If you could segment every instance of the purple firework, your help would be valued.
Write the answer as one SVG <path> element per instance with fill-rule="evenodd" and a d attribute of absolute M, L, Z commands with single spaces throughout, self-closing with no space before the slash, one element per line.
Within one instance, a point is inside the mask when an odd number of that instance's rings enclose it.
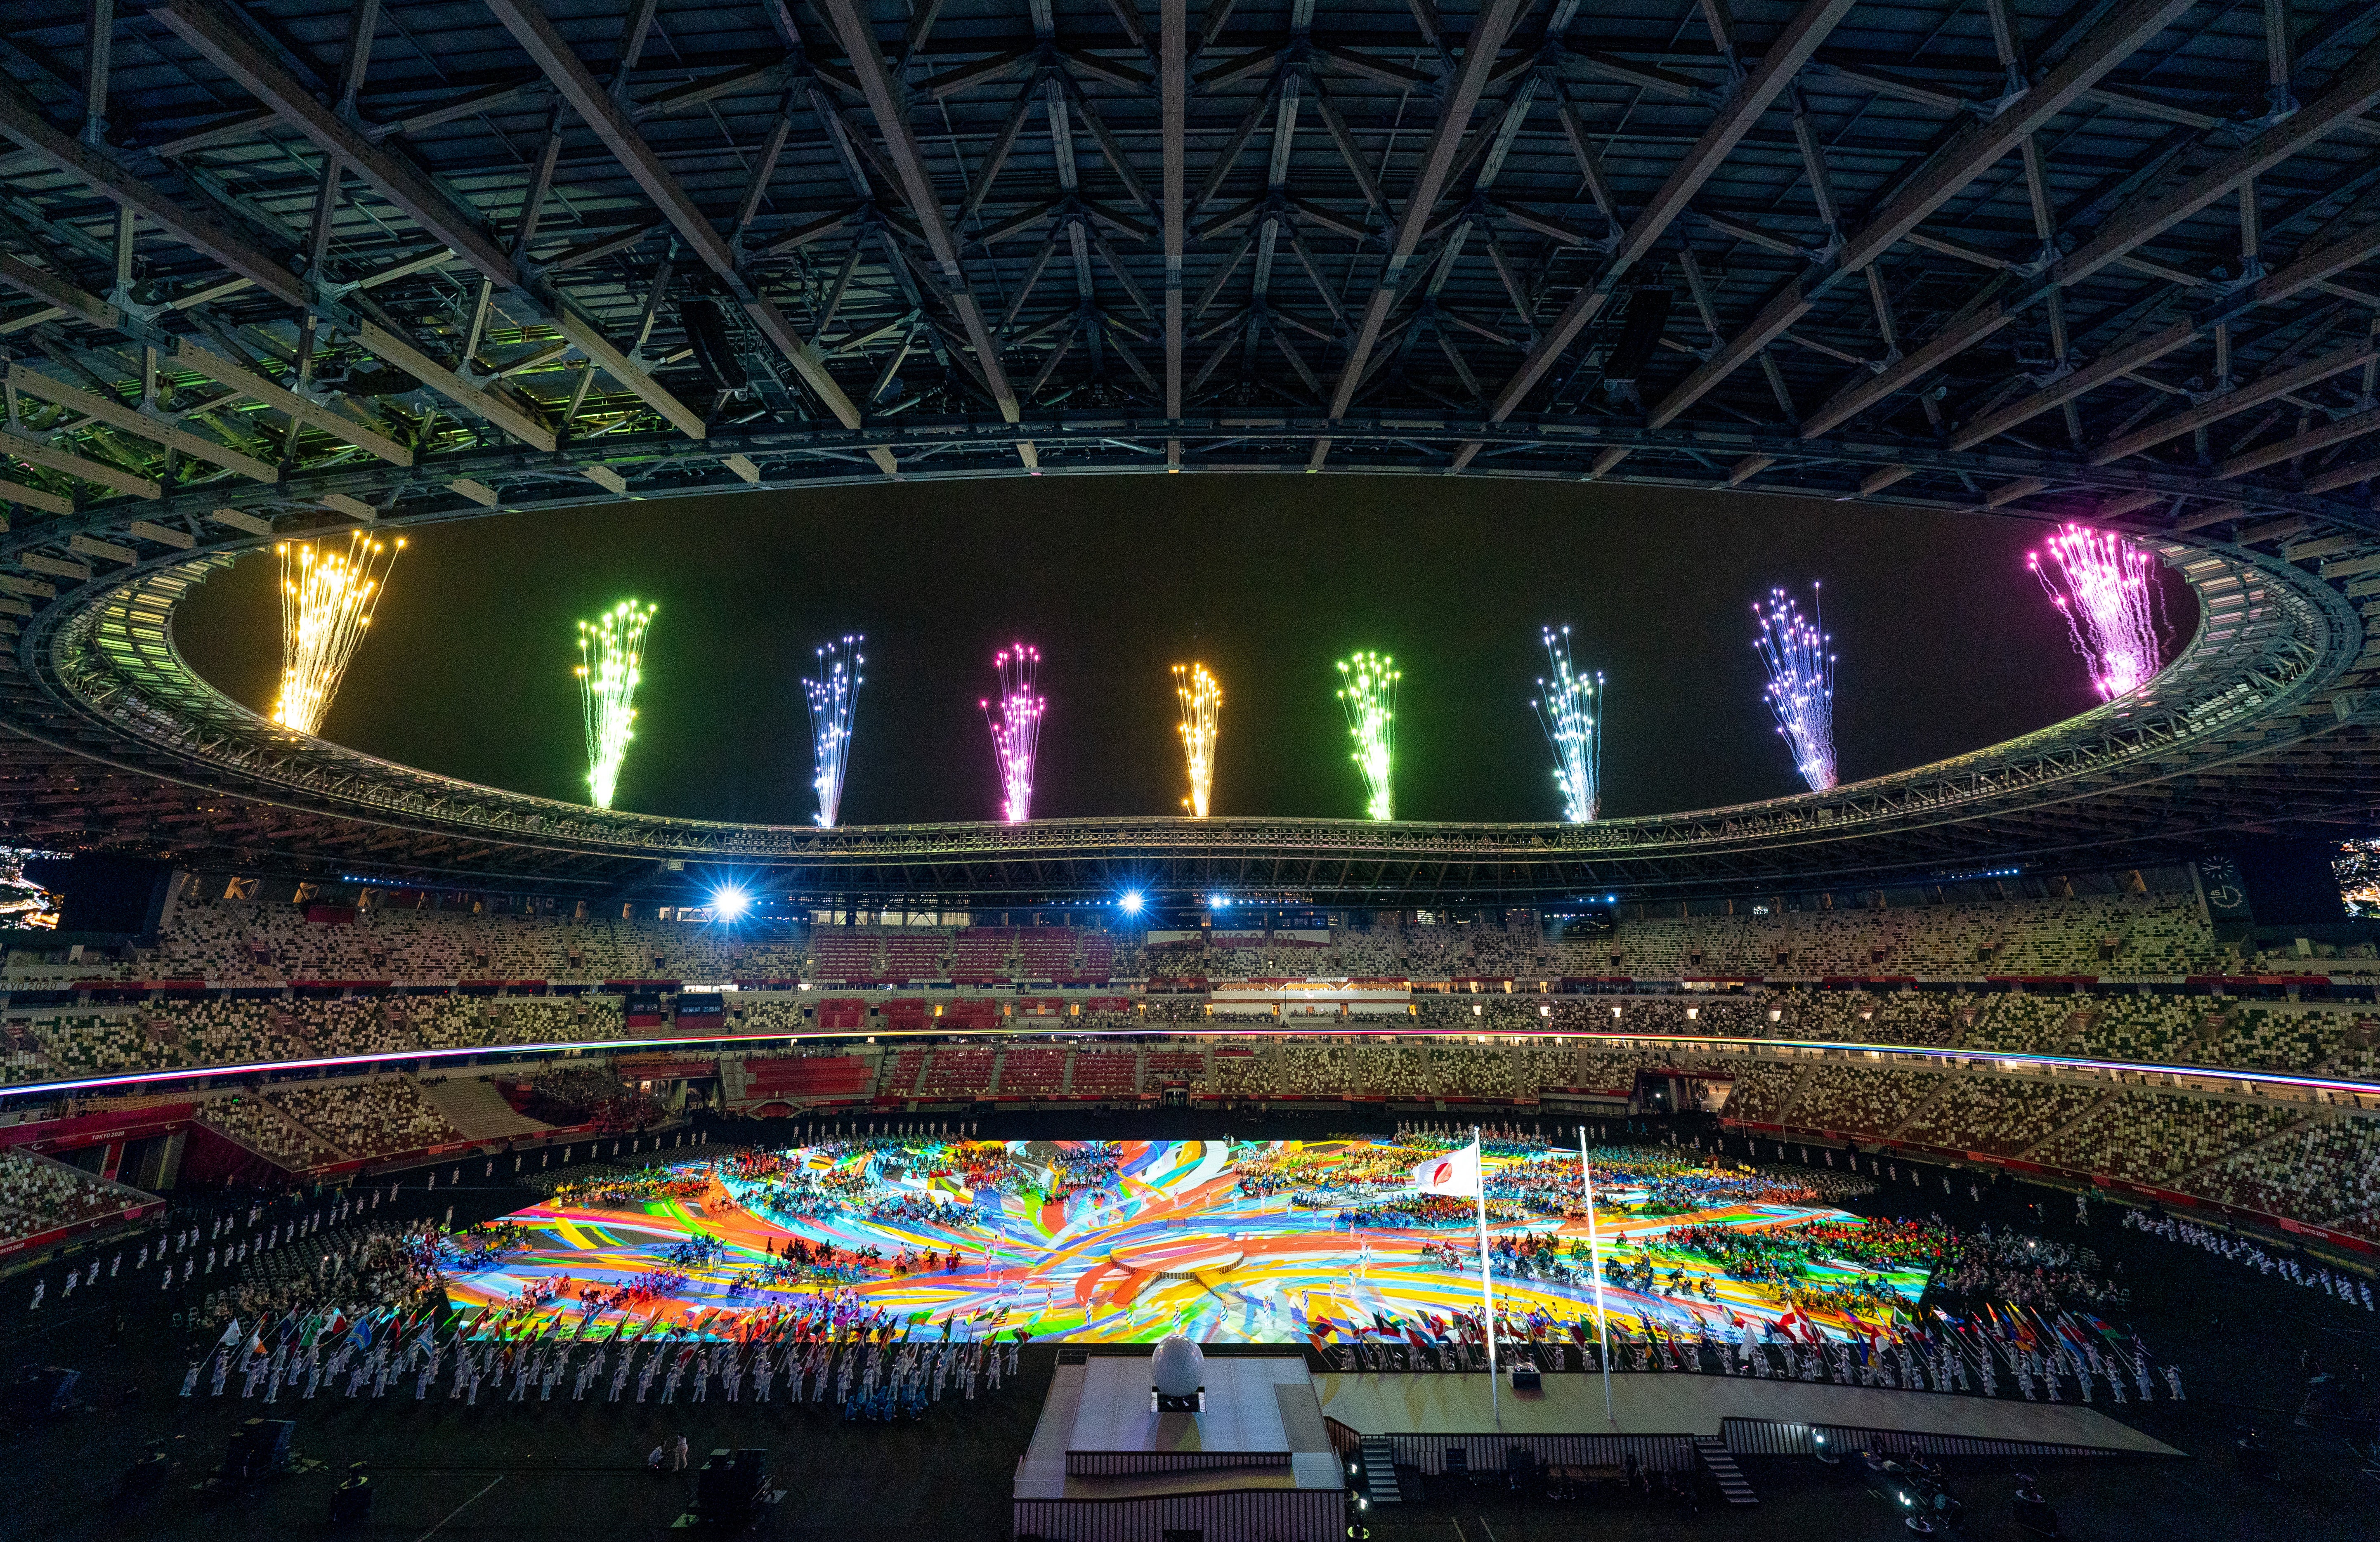
<path fill-rule="evenodd" d="M 1002 816 L 1007 822 L 1019 823 L 1029 820 L 1038 732 L 1048 703 L 1033 688 L 1039 660 L 1038 650 L 1019 642 L 997 652 L 993 662 L 1002 683 L 997 705 L 990 698 L 980 702 L 993 742 L 1000 783 Z"/>
<path fill-rule="evenodd" d="M 1766 609 L 1755 601 L 1753 609 L 1761 629 L 1754 643 L 1770 676 L 1764 695 L 1793 754 L 1796 769 L 1812 791 L 1828 791 L 1838 782 L 1831 721 L 1835 658 L 1819 619 L 1804 618 L 1793 599 L 1779 588 L 1772 590 Z M 1817 585 L 1813 585 L 1813 616 L 1817 614 Z"/>

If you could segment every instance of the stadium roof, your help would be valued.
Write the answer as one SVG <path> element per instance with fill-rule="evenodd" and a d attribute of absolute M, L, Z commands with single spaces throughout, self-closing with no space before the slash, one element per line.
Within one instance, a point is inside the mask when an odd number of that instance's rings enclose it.
<path fill-rule="evenodd" d="M 172 0 L 147 9 L 26 0 L 0 20 L 0 342 L 10 353 L 0 447 L 0 608 L 16 613 L 6 808 L 16 837 L 609 885 L 668 852 L 776 863 L 856 885 L 1026 892 L 1135 864 L 1381 895 L 1763 882 L 1788 872 L 1912 871 L 2008 856 L 2176 851 L 2233 828 L 2368 824 L 2375 665 L 2356 611 L 2380 584 L 2380 12 L 2366 5 L 1703 0 L 1663 5 L 1243 5 L 1123 0 L 716 6 Z M 2261 627 L 2207 625 L 2153 705 L 2164 741 L 2104 710 L 2013 746 L 1825 798 L 1576 831 L 1268 821 L 1089 821 L 834 835 L 597 818 L 257 735 L 153 643 L 183 565 L 290 535 L 667 495 L 905 479 L 1257 468 L 1580 479 L 1842 498 L 2121 528 L 2262 599 Z"/>

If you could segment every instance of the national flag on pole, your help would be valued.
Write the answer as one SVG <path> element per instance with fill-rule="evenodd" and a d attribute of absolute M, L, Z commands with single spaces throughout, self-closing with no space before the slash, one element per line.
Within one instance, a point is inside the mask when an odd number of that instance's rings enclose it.
<path fill-rule="evenodd" d="M 1413 1180 L 1417 1192 L 1467 1197 L 1480 1195 L 1480 1149 L 1476 1141 L 1470 1147 L 1425 1160 L 1413 1169 Z"/>

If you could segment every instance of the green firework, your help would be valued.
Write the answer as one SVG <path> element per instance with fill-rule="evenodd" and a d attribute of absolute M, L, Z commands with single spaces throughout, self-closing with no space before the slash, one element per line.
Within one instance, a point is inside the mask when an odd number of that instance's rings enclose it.
<path fill-rule="evenodd" d="M 1393 820 L 1391 778 L 1394 743 L 1394 707 L 1401 674 L 1390 657 L 1366 651 L 1337 663 L 1342 684 L 1337 695 L 1346 714 L 1354 747 L 1352 757 L 1366 787 L 1366 816 L 1378 821 Z"/>

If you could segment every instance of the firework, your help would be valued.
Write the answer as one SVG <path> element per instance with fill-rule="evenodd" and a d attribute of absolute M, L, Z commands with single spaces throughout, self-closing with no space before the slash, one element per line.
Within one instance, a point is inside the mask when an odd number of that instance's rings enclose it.
<path fill-rule="evenodd" d="M 995 654 L 994 665 L 1002 684 L 997 706 L 989 698 L 980 703 L 991 734 L 1000 780 L 1002 816 L 1009 823 L 1029 820 L 1038 733 L 1048 703 L 1033 688 L 1039 660 L 1038 650 L 1017 642 Z"/>
<path fill-rule="evenodd" d="M 640 657 L 656 608 L 628 599 L 593 621 L 577 623 L 580 662 L 575 672 L 581 688 L 592 801 L 597 807 L 611 807 L 637 716 L 633 699 L 640 680 Z"/>
<path fill-rule="evenodd" d="M 804 679 L 811 725 L 814 769 L 813 785 L 817 797 L 816 822 L 823 829 L 836 825 L 847 763 L 857 691 L 863 681 L 864 656 L 857 651 L 865 637 L 849 635 L 817 649 L 819 677 Z"/>
<path fill-rule="evenodd" d="M 1393 820 L 1391 780 L 1393 755 L 1394 704 L 1401 675 L 1389 657 L 1362 651 L 1337 665 L 1342 685 L 1337 694 L 1346 714 L 1355 748 L 1352 756 L 1366 787 L 1366 817 L 1381 822 Z"/>
<path fill-rule="evenodd" d="M 317 733 L 344 675 L 362 640 L 403 540 L 383 543 L 358 531 L 351 534 L 346 551 L 323 551 L 309 540 L 277 544 L 282 577 L 283 669 L 272 721 L 307 735 Z"/>
<path fill-rule="evenodd" d="M 1753 609 L 1761 629 L 1755 644 L 1770 676 L 1765 696 L 1794 756 L 1796 769 L 1812 791 L 1829 790 L 1838 782 L 1831 721 L 1835 660 L 1817 604 L 1817 585 L 1813 585 L 1813 618 L 1804 618 L 1794 601 L 1781 589 L 1772 589 L 1767 609 L 1755 602 Z"/>
<path fill-rule="evenodd" d="M 1604 676 L 1579 674 L 1573 669 L 1569 646 L 1570 627 L 1564 626 L 1559 632 L 1548 627 L 1541 636 L 1552 668 L 1552 679 L 1537 681 L 1541 697 L 1533 703 L 1555 754 L 1554 778 L 1561 794 L 1566 821 L 1586 823 L 1597 819 L 1599 807 L 1599 761 L 1602 735 L 1599 715 Z"/>
<path fill-rule="evenodd" d="M 1179 728 L 1185 752 L 1190 791 L 1183 802 L 1196 819 L 1208 818 L 1222 693 L 1217 679 L 1202 663 L 1172 667 L 1183 717 Z"/>
<path fill-rule="evenodd" d="M 2069 522 L 2051 535 L 2043 549 L 2030 554 L 2028 564 L 2066 621 L 2076 650 L 2086 659 L 2093 687 L 2103 699 L 2112 699 L 2138 688 L 2158 671 L 2161 656 L 2153 556 L 2119 535 Z"/>

